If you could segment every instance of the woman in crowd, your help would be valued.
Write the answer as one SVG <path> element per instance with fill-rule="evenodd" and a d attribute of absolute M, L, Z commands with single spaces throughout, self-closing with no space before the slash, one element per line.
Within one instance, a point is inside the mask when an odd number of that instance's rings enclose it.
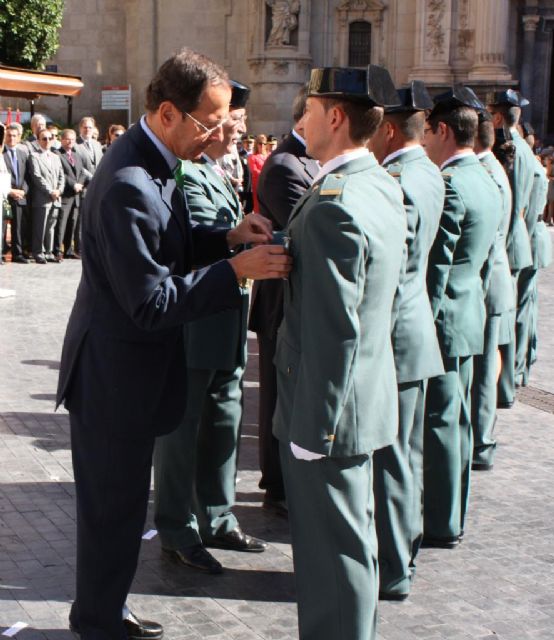
<path fill-rule="evenodd" d="M 126 129 L 123 125 L 117 124 L 111 124 L 108 129 L 105 142 L 103 149 L 104 153 L 114 141 L 125 133 Z"/>
<path fill-rule="evenodd" d="M 259 214 L 259 206 L 257 198 L 257 189 L 258 179 L 268 154 L 267 149 L 267 137 L 263 134 L 261 134 L 256 137 L 254 148 L 254 152 L 248 156 L 248 165 L 250 170 L 251 176 L 252 191 L 253 197 L 254 212 Z"/>

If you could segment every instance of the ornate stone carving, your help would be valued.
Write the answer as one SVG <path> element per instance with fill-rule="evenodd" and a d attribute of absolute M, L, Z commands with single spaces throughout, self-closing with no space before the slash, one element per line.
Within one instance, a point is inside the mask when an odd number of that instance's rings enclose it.
<path fill-rule="evenodd" d="M 278 61 L 274 61 L 273 64 L 273 68 L 274 72 L 278 75 L 285 75 L 288 73 L 289 69 L 289 62 L 285 60 L 280 60 Z"/>
<path fill-rule="evenodd" d="M 428 0 L 427 36 L 428 42 L 431 48 L 431 52 L 434 57 L 444 56 L 445 33 L 443 25 L 443 21 L 446 10 L 444 0 Z"/>
<path fill-rule="evenodd" d="M 338 7 L 339 10 L 383 10 L 386 6 L 386 2 L 383 0 L 344 0 Z"/>
<path fill-rule="evenodd" d="M 522 18 L 524 29 L 524 31 L 536 31 L 537 28 L 540 21 L 540 16 L 536 15 L 524 15 Z"/>
<path fill-rule="evenodd" d="M 277 46 L 290 45 L 291 33 L 298 28 L 298 15 L 300 11 L 300 0 L 266 0 L 266 4 L 271 8 L 272 12 L 271 16 L 272 23 L 270 32 L 266 42 L 267 46 Z"/>
<path fill-rule="evenodd" d="M 474 39 L 474 31 L 469 28 L 469 22 L 470 0 L 460 0 L 459 5 L 459 18 L 458 22 L 459 26 L 458 31 L 458 51 L 460 58 L 467 59 L 468 50 L 472 44 Z"/>

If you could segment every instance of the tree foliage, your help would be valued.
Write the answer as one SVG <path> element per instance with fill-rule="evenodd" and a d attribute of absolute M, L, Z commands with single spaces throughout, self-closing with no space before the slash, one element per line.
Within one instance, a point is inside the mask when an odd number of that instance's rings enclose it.
<path fill-rule="evenodd" d="M 61 26 L 64 8 L 64 0 L 0 0 L 0 63 L 7 65 L 33 69 L 40 69 L 44 67 L 44 62 L 51 58 L 57 50 L 59 45 L 59 30 Z"/>

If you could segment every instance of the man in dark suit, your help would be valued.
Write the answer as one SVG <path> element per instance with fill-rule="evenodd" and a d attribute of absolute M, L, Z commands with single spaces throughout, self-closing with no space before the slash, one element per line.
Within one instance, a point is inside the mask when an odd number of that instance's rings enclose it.
<path fill-rule="evenodd" d="M 101 144 L 93 138 L 93 132 L 96 126 L 94 118 L 88 116 L 82 118 L 79 124 L 79 135 L 76 141 L 75 150 L 82 158 L 85 169 L 90 172 L 91 176 L 93 176 L 103 157 L 103 153 Z"/>
<path fill-rule="evenodd" d="M 11 190 L 8 195 L 8 200 L 10 204 L 12 214 L 11 225 L 11 243 L 12 261 L 24 264 L 31 262 L 23 255 L 23 240 L 25 233 L 25 227 L 30 224 L 27 198 L 29 190 L 27 167 L 28 152 L 20 145 L 21 139 L 20 125 L 14 123 L 6 126 L 4 160 L 11 177 Z"/>
<path fill-rule="evenodd" d="M 56 259 L 69 258 L 75 255 L 72 245 L 73 238 L 78 218 L 82 192 L 89 180 L 82 159 L 75 151 L 76 133 L 71 129 L 62 130 L 61 147 L 59 154 L 65 177 L 65 185 L 61 200 L 61 213 L 56 224 L 54 240 L 54 255 Z"/>
<path fill-rule="evenodd" d="M 196 157 L 207 145 L 221 137 L 221 126 L 227 117 L 231 92 L 225 71 L 206 57 L 186 49 L 164 62 L 146 91 L 146 114 L 108 153 L 91 182 L 82 217 L 83 245 L 83 272 L 63 346 L 57 400 L 69 409 L 77 508 L 77 595 L 70 614 L 70 624 L 85 640 L 140 638 L 160 639 L 163 633 L 161 626 L 134 618 L 123 620 L 124 605 L 135 572 L 148 501 L 152 452 L 155 437 L 171 431 L 182 421 L 185 410 L 186 367 L 184 355 L 183 322 L 237 307 L 242 303 L 239 282 L 244 278 L 286 277 L 291 259 L 278 247 L 267 245 L 239 253 L 231 253 L 240 244 L 266 242 L 272 235 L 264 220 L 251 215 L 233 230 L 192 224 L 181 189 L 177 185 L 174 171 L 180 167 L 179 159 Z"/>
<path fill-rule="evenodd" d="M 254 283 L 249 328 L 257 333 L 259 352 L 259 378 L 260 384 L 259 407 L 259 458 L 262 475 L 259 486 L 266 491 L 263 506 L 280 514 L 286 514 L 286 503 L 279 454 L 279 443 L 272 433 L 272 422 L 276 401 L 276 374 L 273 360 L 275 353 L 277 331 L 283 316 L 283 281 L 274 280 Z M 298 124 L 304 112 L 306 101 L 306 87 L 302 87 L 293 104 L 293 118 L 295 125 L 291 132 L 268 158 L 259 177 L 258 194 L 261 214 L 269 219 L 276 230 L 283 230 L 297 201 L 311 184 L 319 168 L 317 162 L 307 156 L 303 132 Z"/>

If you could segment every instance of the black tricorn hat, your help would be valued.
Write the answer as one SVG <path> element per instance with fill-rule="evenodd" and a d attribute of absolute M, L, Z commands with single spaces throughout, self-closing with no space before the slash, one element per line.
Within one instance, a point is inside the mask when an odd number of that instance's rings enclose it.
<path fill-rule="evenodd" d="M 432 113 L 447 111 L 454 108 L 464 106 L 472 108 L 478 111 L 485 111 L 485 106 L 470 87 L 460 84 L 456 84 L 452 88 L 445 92 L 434 97 L 434 101 L 435 105 L 433 109 Z"/>
<path fill-rule="evenodd" d="M 506 89 L 508 90 L 498 91 L 488 93 L 486 98 L 487 104 L 494 106 L 499 105 L 504 105 L 522 107 L 529 105 L 529 101 L 518 92 L 512 89 Z"/>
<path fill-rule="evenodd" d="M 485 110 L 480 110 L 478 113 L 478 121 L 479 125 L 483 124 L 485 122 L 492 122 L 492 114 Z"/>
<path fill-rule="evenodd" d="M 384 113 L 405 113 L 429 110 L 433 108 L 434 104 L 432 99 L 423 82 L 419 80 L 413 80 L 408 87 L 405 87 L 398 90 L 398 94 L 401 102 L 400 106 L 387 107 Z"/>
<path fill-rule="evenodd" d="M 230 103 L 230 107 L 235 109 L 242 108 L 246 107 L 249 98 L 250 92 L 250 88 L 234 80 L 230 80 L 229 83 L 232 90 L 232 94 Z"/>
<path fill-rule="evenodd" d="M 375 65 L 369 65 L 366 69 L 333 67 L 317 68 L 312 70 L 307 93 L 308 97 L 327 97 L 338 98 L 350 101 L 364 103 L 370 106 L 396 106 L 401 103 L 389 73 L 385 68 Z"/>

